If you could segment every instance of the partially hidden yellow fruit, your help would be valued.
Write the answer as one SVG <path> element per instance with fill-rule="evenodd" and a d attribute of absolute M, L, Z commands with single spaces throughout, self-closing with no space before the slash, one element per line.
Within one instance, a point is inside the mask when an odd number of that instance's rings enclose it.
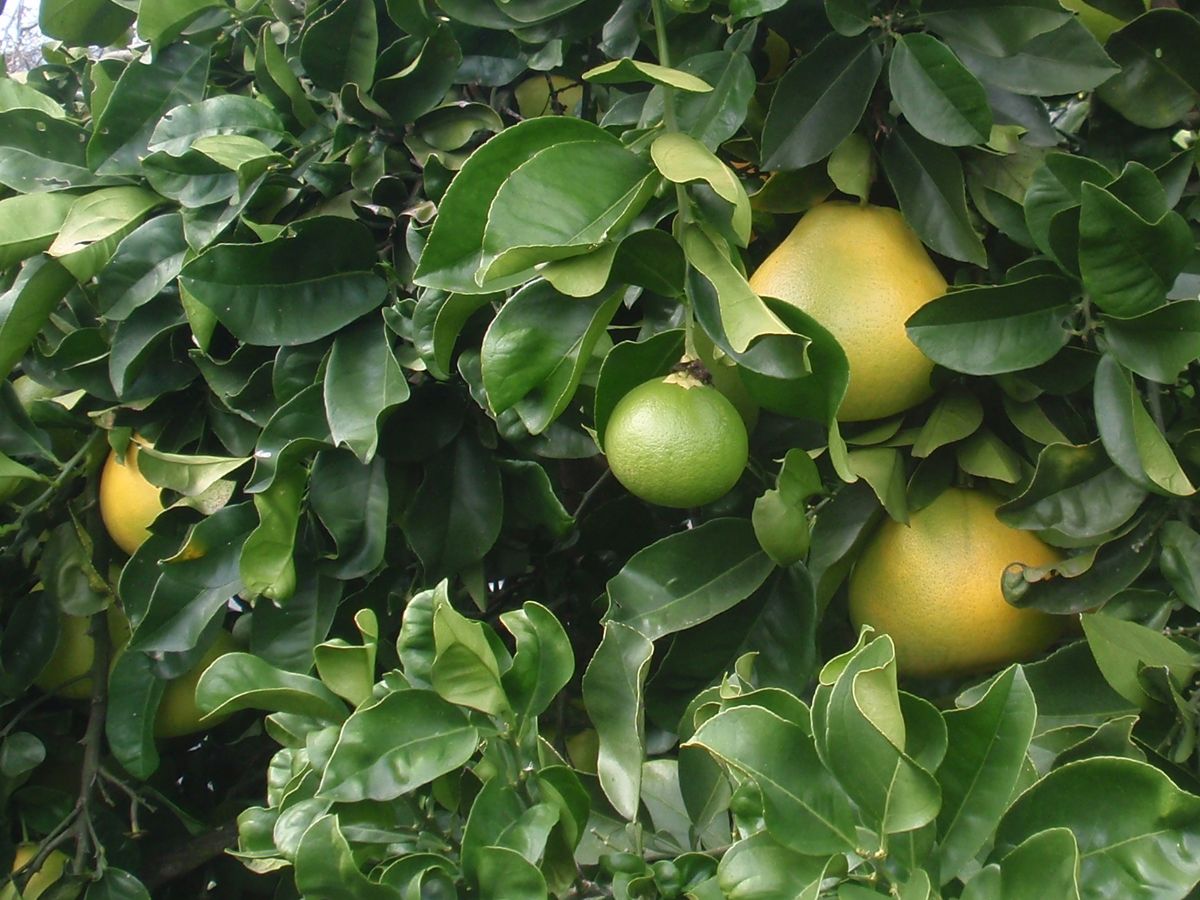
<path fill-rule="evenodd" d="M 763 262 L 750 279 L 750 286 L 760 295 L 778 298 L 804 310 L 832 333 L 844 348 L 849 364 L 849 385 L 837 418 L 842 421 L 860 421 L 880 418 L 900 412 L 929 397 L 932 362 L 908 339 L 904 322 L 928 301 L 945 293 L 947 283 L 897 209 L 832 201 L 817 206 L 804 215 L 788 237 Z"/>
<path fill-rule="evenodd" d="M 137 467 L 138 444 L 136 439 L 129 441 L 123 465 L 117 458 L 115 452 L 110 453 L 101 475 L 99 490 L 99 503 L 102 520 L 112 540 L 126 553 L 132 555 L 150 535 L 149 527 L 163 509 L 158 488 L 143 477 Z"/>
<path fill-rule="evenodd" d="M 1061 560 L 1061 555 L 1030 532 L 1007 527 L 994 516 L 999 502 L 986 492 L 950 488 L 912 516 L 907 526 L 889 519 L 873 534 L 856 564 L 849 581 L 849 612 L 856 629 L 866 624 L 892 637 L 900 674 L 923 677 L 965 674 L 991 669 L 1032 656 L 1045 649 L 1060 634 L 1063 619 L 1037 611 L 1012 607 L 1003 597 L 1001 581 L 1004 570 L 1014 562 L 1038 567 Z"/>
<path fill-rule="evenodd" d="M 514 92 L 518 110 L 521 116 L 526 119 L 559 113 L 578 116 L 583 96 L 583 84 L 561 75 L 535 74 L 518 85 Z"/>
<path fill-rule="evenodd" d="M 614 475 L 631 493 L 651 503 L 674 508 L 686 508 L 706 504 L 723 496 L 734 486 L 748 462 L 748 441 L 746 429 L 734 405 L 717 390 L 686 374 L 675 374 L 647 381 L 627 393 L 614 408 L 605 431 L 605 453 Z"/>
<path fill-rule="evenodd" d="M 53 654 L 34 682 L 41 690 L 69 699 L 84 699 L 91 696 L 92 684 L 89 675 L 94 657 L 94 642 L 89 633 L 90 617 L 61 614 L 59 618 L 59 637 Z M 106 616 L 110 640 L 114 648 L 123 648 L 128 642 L 131 631 L 129 623 L 122 611 L 115 606 L 109 606 Z"/>
<path fill-rule="evenodd" d="M 22 893 L 18 894 L 15 886 L 11 881 L 0 889 L 0 900 L 15 900 L 19 897 L 25 900 L 35 900 L 39 897 L 61 878 L 64 870 L 70 859 L 62 850 L 55 849 L 49 853 L 38 871 L 28 880 Z M 33 843 L 24 843 L 17 846 L 11 871 L 15 872 L 25 865 L 36 855 L 37 845 Z"/>
<path fill-rule="evenodd" d="M 204 714 L 195 703 L 195 689 L 204 671 L 219 657 L 240 649 L 229 631 L 221 630 L 213 644 L 193 668 L 180 677 L 167 683 L 162 696 L 155 719 L 154 734 L 160 738 L 181 736 L 212 728 L 226 717 L 219 716 L 201 721 Z"/>

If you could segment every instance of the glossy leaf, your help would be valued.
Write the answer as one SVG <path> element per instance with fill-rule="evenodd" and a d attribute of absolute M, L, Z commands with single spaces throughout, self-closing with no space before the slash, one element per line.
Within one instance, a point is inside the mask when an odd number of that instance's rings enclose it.
<path fill-rule="evenodd" d="M 997 374 L 1030 368 L 1051 359 L 1070 337 L 1063 322 L 1072 305 L 1072 292 L 1070 283 L 1053 276 L 1036 276 L 1017 283 L 968 288 L 950 293 L 925 305 L 907 320 L 906 329 L 911 340 L 931 359 L 954 370 L 971 374 Z"/>
<path fill-rule="evenodd" d="M 379 38 L 374 4 L 364 0 L 340 0 L 322 8 L 322 14 L 308 25 L 300 44 L 300 59 L 306 72 L 319 87 L 334 91 L 349 83 L 356 84 L 365 89 L 370 87 L 373 80 Z"/>
<path fill-rule="evenodd" d="M 501 666 L 488 637 L 485 623 L 470 620 L 455 610 L 444 596 L 440 595 L 435 600 L 432 622 L 435 654 L 431 670 L 431 683 L 436 693 L 449 702 L 494 715 L 508 715 L 512 707 L 501 679 Z"/>
<path fill-rule="evenodd" d="M 402 895 L 396 889 L 369 881 L 359 870 L 349 843 L 339 826 L 338 816 L 322 815 L 307 828 L 300 839 L 295 854 L 295 878 L 297 889 L 306 894 L 326 897 L 332 900 L 399 900 Z"/>
<path fill-rule="evenodd" d="M 938 861 L 943 883 L 958 875 L 986 843 L 1007 806 L 1017 782 L 1033 731 L 1037 713 L 1033 694 L 1020 667 L 1010 667 L 991 683 L 986 694 L 972 705 L 945 713 L 949 744 L 946 758 L 936 772 L 944 803 L 938 817 Z"/>
<path fill-rule="evenodd" d="M 271 346 L 290 346 L 309 342 L 334 332 L 382 304 L 387 290 L 386 282 L 370 271 L 376 261 L 373 243 L 364 225 L 332 217 L 319 217 L 296 225 L 292 234 L 261 244 L 221 244 L 210 248 L 185 266 L 179 279 L 188 292 L 214 312 L 219 320 L 236 336 L 249 343 Z"/>
<path fill-rule="evenodd" d="M 687 92 L 704 93 L 712 91 L 712 85 L 689 73 L 655 64 L 640 61 L 629 58 L 625 58 L 604 63 L 583 73 L 583 79 L 598 84 L 621 84 L 633 82 L 643 82 L 668 87 Z"/>
<path fill-rule="evenodd" d="M 1145 709 L 1153 705 L 1153 700 L 1140 683 L 1139 674 L 1142 667 L 1165 667 L 1178 685 L 1186 684 L 1200 667 L 1200 658 L 1160 632 L 1135 622 L 1129 622 L 1099 612 L 1081 617 L 1083 629 L 1098 667 L 1112 687 L 1127 700 Z"/>
<path fill-rule="evenodd" d="M 1042 96 L 1063 94 L 1089 90 L 1104 82 L 1118 71 L 1118 67 L 1081 23 L 1069 16 L 1060 26 L 1032 37 L 1010 55 L 996 57 L 959 41 L 955 48 L 961 60 L 984 83 L 1019 94 Z"/>
<path fill-rule="evenodd" d="M 1071 16 L 1054 0 L 1022 0 L 996 3 L 985 0 L 930 0 L 921 10 L 933 31 L 946 37 L 966 43 L 993 57 L 1005 57 L 1017 53 L 1033 39 L 1064 25 Z"/>
<path fill-rule="evenodd" d="M 729 608 L 748 596 L 761 585 L 773 568 L 773 563 L 761 550 L 749 522 L 742 519 L 716 519 L 693 529 L 662 539 L 636 554 L 608 584 L 609 608 L 607 619 L 630 627 L 651 640 L 694 626 Z"/>
<path fill-rule="evenodd" d="M 59 193 L 53 194 L 42 193 L 14 196 L 0 201 L 0 269 L 5 269 L 48 248 L 61 228 L 75 200 L 73 196 Z"/>
<path fill-rule="evenodd" d="M 547 709 L 559 691 L 567 685 L 574 671 L 574 656 L 568 636 L 559 620 L 545 607 L 533 601 L 527 601 L 520 610 L 513 610 L 501 615 L 501 622 L 516 638 L 516 650 L 511 667 L 502 676 L 505 691 L 518 716 L 529 717 L 540 715 Z"/>
<path fill-rule="evenodd" d="M 1132 760 L 1100 757 L 1073 763 L 1052 772 L 1015 801 L 1000 824 L 995 845 L 1002 852 L 1049 828 L 1067 828 L 1075 835 L 1080 851 L 1079 885 L 1081 897 L 1112 890 L 1130 898 L 1184 896 L 1200 876 L 1200 838 L 1197 834 L 1197 823 L 1200 819 L 1200 799 L 1177 788 L 1162 771 Z"/>
<path fill-rule="evenodd" d="M 51 313 L 74 284 L 74 277 L 56 261 L 47 257 L 40 257 L 26 263 L 12 286 L 0 296 L 0 371 L 7 375 L 26 352 Z"/>
<path fill-rule="evenodd" d="M 475 752 L 480 735 L 461 710 L 429 691 L 412 689 L 396 691 L 357 711 L 345 721 L 321 779 L 317 796 L 341 802 L 354 802 L 366 799 L 387 800 L 403 795 L 447 772 L 457 769 Z"/>
<path fill-rule="evenodd" d="M 348 446 L 363 463 L 369 462 L 375 455 L 379 438 L 378 422 L 385 412 L 409 398 L 409 385 L 389 343 L 389 333 L 385 324 L 366 315 L 363 320 L 338 334 L 334 342 L 324 380 L 324 403 L 334 444 Z"/>
<path fill-rule="evenodd" d="M 205 670 L 196 688 L 196 702 L 201 709 L 215 716 L 242 709 L 254 708 L 312 716 L 327 722 L 336 723 L 345 719 L 346 709 L 344 703 L 315 678 L 280 671 L 253 654 L 236 652 L 223 655 Z"/>
<path fill-rule="evenodd" d="M 1074 834 L 1067 828 L 1049 828 L 1033 835 L 1014 848 L 1000 862 L 987 865 L 966 884 L 962 894 L 963 900 L 1020 900 L 1031 895 L 1052 894 L 1065 900 L 1080 900 L 1078 877 L 1079 861 L 1079 848 Z"/>
<path fill-rule="evenodd" d="M 1106 50 L 1121 67 L 1121 71 L 1103 84 L 1098 91 L 1099 96 L 1129 121 L 1146 128 L 1166 128 L 1178 121 L 1200 101 L 1200 65 L 1191 49 L 1200 38 L 1200 25 L 1193 16 L 1176 9 L 1154 9 L 1119 30 L 1106 45 Z"/>
<path fill-rule="evenodd" d="M 1126 368 L 1148 379 L 1167 385 L 1173 384 L 1192 361 L 1200 357 L 1200 300 L 1180 300 L 1132 317 L 1101 316 L 1110 354 Z"/>

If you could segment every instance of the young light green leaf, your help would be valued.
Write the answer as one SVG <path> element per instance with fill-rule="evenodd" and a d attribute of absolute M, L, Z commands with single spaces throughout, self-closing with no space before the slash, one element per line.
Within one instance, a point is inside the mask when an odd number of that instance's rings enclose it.
<path fill-rule="evenodd" d="M 713 90 L 712 85 L 700 78 L 683 71 L 626 57 L 599 65 L 583 73 L 583 79 L 598 84 L 621 84 L 635 82 L 648 83 L 694 93 L 706 93 Z"/>
<path fill-rule="evenodd" d="M 252 708 L 314 717 L 328 723 L 339 723 L 347 717 L 344 703 L 315 678 L 279 670 L 253 654 L 235 652 L 220 656 L 202 675 L 196 689 L 196 703 L 200 709 L 215 717 L 239 710 Z"/>
<path fill-rule="evenodd" d="M 651 147 L 651 158 L 661 174 L 670 182 L 681 184 L 699 180 L 707 183 L 715 193 L 734 207 L 730 226 L 743 247 L 749 242 L 751 222 L 750 202 L 744 187 L 730 168 L 723 163 L 698 140 L 677 132 L 666 132 L 655 139 Z"/>
<path fill-rule="evenodd" d="M 40 193 L 14 196 L 0 201 L 0 270 L 6 269 L 21 261 L 50 247 L 65 221 L 76 199 L 73 195 L 58 193 Z"/>
<path fill-rule="evenodd" d="M 434 690 L 449 702 L 476 709 L 494 715 L 507 715 L 512 709 L 501 679 L 500 664 L 485 632 L 485 623 L 470 620 L 455 610 L 444 596 L 437 596 L 433 612 L 433 632 L 436 652 L 431 671 L 431 680 Z"/>
<path fill-rule="evenodd" d="M 1143 688 L 1138 678 L 1142 667 L 1166 667 L 1175 683 L 1180 686 L 1188 683 L 1200 666 L 1200 658 L 1156 629 L 1101 613 L 1085 614 L 1081 619 L 1083 629 L 1098 667 L 1111 686 L 1126 699 L 1144 709 L 1151 707 L 1156 702 Z"/>

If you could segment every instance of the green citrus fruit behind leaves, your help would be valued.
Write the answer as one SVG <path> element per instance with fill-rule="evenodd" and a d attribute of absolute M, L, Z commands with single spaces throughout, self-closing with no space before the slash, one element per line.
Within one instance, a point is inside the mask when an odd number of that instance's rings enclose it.
<path fill-rule="evenodd" d="M 788 237 L 763 262 L 750 279 L 750 286 L 760 295 L 774 297 L 801 308 L 829 330 L 843 347 L 849 364 L 849 384 L 837 418 L 843 421 L 862 421 L 890 416 L 931 396 L 929 378 L 933 365 L 908 338 L 904 322 L 928 301 L 945 293 L 946 283 L 914 233 L 896 209 L 834 201 L 822 203 L 805 214 Z"/>
<path fill-rule="evenodd" d="M 889 519 L 871 536 L 850 577 L 848 598 L 850 617 L 857 629 L 866 624 L 891 636 L 895 645 L 898 670 L 903 674 L 925 677 L 964 674 L 991 669 L 1038 654 L 1060 633 L 1063 619 L 1034 610 L 1013 608 L 1003 597 L 1001 581 L 1004 570 L 1013 562 L 1038 566 L 1059 561 L 1060 554 L 1028 531 L 1010 528 L 994 516 L 998 501 L 984 492 L 950 488 L 912 516 L 907 526 Z"/>
<path fill-rule="evenodd" d="M 59 881 L 70 858 L 62 851 L 56 849 L 49 853 L 39 870 L 30 877 L 23 892 L 19 895 L 11 882 L 0 889 L 0 900 L 15 900 L 19 897 L 30 900 L 41 897 L 52 885 Z M 36 854 L 38 844 L 24 843 L 17 847 L 12 868 L 14 872 L 28 863 Z M 79 890 L 75 888 L 63 896 L 78 896 Z"/>
<path fill-rule="evenodd" d="M 514 90 L 518 111 L 523 118 L 532 118 L 559 113 L 578 116 L 583 95 L 583 84 L 561 75 L 549 75 L 538 73 L 521 82 Z"/>
<path fill-rule="evenodd" d="M 614 475 L 631 493 L 651 503 L 674 508 L 687 508 L 708 503 L 728 493 L 740 476 L 748 460 L 748 439 L 744 424 L 736 409 L 719 391 L 686 375 L 672 375 L 643 383 L 626 394 L 612 411 L 604 437 L 606 455 Z"/>

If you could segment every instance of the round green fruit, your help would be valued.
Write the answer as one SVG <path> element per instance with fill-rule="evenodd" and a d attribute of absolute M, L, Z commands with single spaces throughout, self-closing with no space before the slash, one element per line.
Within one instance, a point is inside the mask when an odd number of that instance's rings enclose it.
<path fill-rule="evenodd" d="M 629 491 L 643 500 L 666 507 L 687 508 L 707 504 L 726 494 L 738 480 L 748 461 L 748 439 L 745 425 L 732 403 L 714 388 L 686 374 L 675 374 L 643 383 L 626 394 L 612 411 L 604 436 L 605 452 L 614 475 Z"/>

